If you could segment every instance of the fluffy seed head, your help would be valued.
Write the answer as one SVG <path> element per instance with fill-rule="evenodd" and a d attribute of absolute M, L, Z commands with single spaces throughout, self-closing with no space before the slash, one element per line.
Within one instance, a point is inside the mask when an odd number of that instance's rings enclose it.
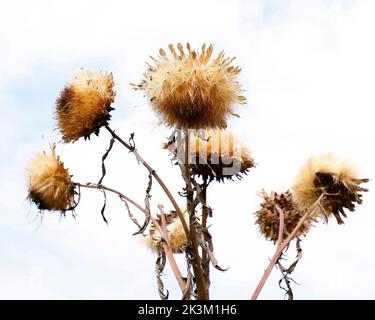
<path fill-rule="evenodd" d="M 315 203 L 321 194 L 324 194 L 319 207 L 312 213 L 315 215 L 323 215 L 326 219 L 333 214 L 339 225 L 343 223 L 340 214 L 344 217 L 347 217 L 343 209 L 355 210 L 355 203 L 362 204 L 362 192 L 368 191 L 359 185 L 369 179 L 357 179 L 355 171 L 351 164 L 345 161 L 340 160 L 329 154 L 323 154 L 323 155 L 311 157 L 301 169 L 294 181 L 293 188 L 294 197 L 300 209 L 306 209 Z"/>
<path fill-rule="evenodd" d="M 51 145 L 51 154 L 46 154 L 46 152 L 40 152 L 30 161 L 27 167 L 28 183 L 28 198 L 37 205 L 40 210 L 54 210 L 64 212 L 74 206 L 74 187 L 68 171 L 60 160 L 55 151 L 55 145 Z"/>
<path fill-rule="evenodd" d="M 241 91 L 240 86 L 236 78 L 240 71 L 239 67 L 230 66 L 234 58 L 225 57 L 222 50 L 215 59 L 211 59 L 213 48 L 212 44 L 207 48 L 203 45 L 201 51 L 192 50 L 187 42 L 187 53 L 179 42 L 177 46 L 178 53 L 173 45 L 169 45 L 170 54 L 169 58 L 163 49 L 159 50 L 160 57 L 156 59 L 152 57 L 153 65 L 149 65 L 148 71 L 144 75 L 142 82 L 138 85 L 134 85 L 135 89 L 144 90 L 154 109 L 168 125 L 180 128 L 225 128 L 227 115 L 233 114 L 233 103 L 245 103 L 246 98 L 240 95 Z"/>
<path fill-rule="evenodd" d="M 114 83 L 112 73 L 100 72 L 95 72 L 85 69 L 81 69 L 71 81 L 65 86 L 56 102 L 56 108 L 55 115 L 58 127 L 61 133 L 64 143 L 73 142 L 82 137 L 89 138 L 92 133 L 99 134 L 100 127 L 107 124 L 110 119 L 110 111 L 115 110 L 109 105 L 114 101 L 115 93 L 113 90 Z"/>
<path fill-rule="evenodd" d="M 246 145 L 241 140 L 236 138 L 233 134 L 226 130 L 214 129 L 201 130 L 195 134 L 190 134 L 189 139 L 189 165 L 193 175 L 201 176 L 209 181 L 215 180 L 223 182 L 225 178 L 230 179 L 234 177 L 241 179 L 241 174 L 246 174 L 255 164 Z M 169 144 L 165 144 L 164 147 L 170 149 L 174 154 L 178 154 L 180 160 L 184 161 L 184 147 L 179 149 L 176 142 Z"/>
<path fill-rule="evenodd" d="M 180 253 L 184 252 L 184 249 L 187 244 L 187 240 L 185 232 L 180 220 L 177 215 L 175 211 L 170 211 L 166 216 L 166 221 L 168 233 L 168 238 L 172 252 L 175 253 Z M 162 244 L 162 239 L 158 231 L 153 224 L 152 224 L 148 234 L 140 239 L 145 245 L 153 251 L 157 252 L 161 248 Z M 186 210 L 184 213 L 184 219 L 189 226 L 189 216 Z M 161 226 L 161 219 L 159 215 L 157 221 Z"/>
<path fill-rule="evenodd" d="M 201 176 L 210 180 L 215 179 L 223 182 L 224 178 L 231 179 L 235 176 L 241 179 L 241 174 L 247 174 L 250 168 L 255 166 L 254 160 L 251 158 L 249 150 L 243 142 L 238 139 L 231 133 L 224 130 L 217 129 L 215 130 L 206 130 L 204 138 L 198 135 L 192 137 L 189 146 L 190 148 L 189 153 L 192 165 L 191 168 L 193 174 Z"/>
<path fill-rule="evenodd" d="M 286 239 L 296 226 L 303 215 L 303 213 L 297 206 L 293 200 L 292 193 L 288 191 L 281 193 L 271 192 L 271 194 L 267 194 L 263 189 L 260 193 L 260 195 L 263 199 L 260 209 L 256 213 L 256 223 L 259 227 L 260 233 L 267 239 L 276 243 L 278 239 L 280 218 L 278 210 L 276 208 L 277 204 L 284 213 L 284 228 L 283 239 Z M 295 237 L 305 236 L 310 229 L 312 221 L 310 218 L 304 222 L 297 232 Z"/>

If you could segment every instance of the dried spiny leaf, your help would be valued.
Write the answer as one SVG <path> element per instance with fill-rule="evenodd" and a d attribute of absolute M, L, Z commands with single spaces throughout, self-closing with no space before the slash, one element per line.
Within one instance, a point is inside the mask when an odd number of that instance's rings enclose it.
<path fill-rule="evenodd" d="M 104 199 L 103 200 L 103 205 L 101 211 L 101 215 L 105 223 L 108 225 L 108 222 L 105 216 L 105 212 L 107 201 L 106 190 L 101 188 L 100 190 L 102 191 Z"/>
<path fill-rule="evenodd" d="M 140 231 L 142 227 L 141 226 L 138 221 L 134 216 L 131 211 L 128 203 L 126 199 L 120 196 L 120 198 L 125 204 L 128 214 L 128 215 L 130 219 L 139 229 Z M 139 232 L 139 231 L 133 234 L 134 235 L 139 233 Z"/>
<path fill-rule="evenodd" d="M 145 211 L 144 209 L 145 216 L 145 220 L 143 225 L 142 226 L 134 235 L 138 234 L 142 234 L 146 229 L 150 222 L 151 218 L 150 200 L 151 196 L 152 182 L 152 175 L 151 172 L 148 176 L 149 179 L 147 187 L 145 194 L 144 202 L 145 204 Z"/>
<path fill-rule="evenodd" d="M 169 292 L 164 293 L 164 285 L 161 279 L 161 276 L 165 267 L 166 261 L 166 257 L 164 251 L 160 250 L 159 249 L 157 259 L 155 263 L 155 270 L 157 281 L 158 292 L 161 299 L 163 300 L 167 300 L 169 296 Z"/>
<path fill-rule="evenodd" d="M 109 147 L 106 151 L 102 157 L 102 175 L 98 183 L 99 186 L 102 182 L 106 174 L 106 172 L 105 161 L 109 154 L 112 149 L 113 145 L 114 145 L 115 139 L 112 137 L 110 141 L 110 143 Z"/>
<path fill-rule="evenodd" d="M 295 282 L 290 276 L 295 269 L 298 263 L 302 257 L 302 252 L 301 241 L 298 237 L 296 243 L 296 252 L 297 250 L 296 260 L 287 268 L 282 265 L 280 261 L 280 258 L 277 264 L 283 276 L 279 281 L 279 287 L 285 291 L 285 295 L 288 296 L 288 300 L 293 300 L 294 297 L 291 285 L 291 282 Z M 283 280 L 285 282 L 286 288 L 282 286 L 282 285 Z"/>
<path fill-rule="evenodd" d="M 204 233 L 197 228 L 200 244 L 207 252 L 208 254 L 209 260 L 213 266 L 215 268 L 220 271 L 226 271 L 230 268 L 224 268 L 220 267 L 216 258 L 214 254 L 214 249 L 211 235 L 209 233 L 207 229 Z"/>
<path fill-rule="evenodd" d="M 193 277 L 191 272 L 189 268 L 188 267 L 187 277 L 183 280 L 185 280 L 186 286 L 185 290 L 183 291 L 182 300 L 189 300 L 191 295 L 192 289 L 192 279 Z"/>

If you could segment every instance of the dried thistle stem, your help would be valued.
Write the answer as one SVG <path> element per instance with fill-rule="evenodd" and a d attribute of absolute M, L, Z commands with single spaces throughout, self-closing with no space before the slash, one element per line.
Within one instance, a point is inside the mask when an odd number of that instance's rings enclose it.
<path fill-rule="evenodd" d="M 197 233 L 195 225 L 194 204 L 194 192 L 192 186 L 190 173 L 188 164 L 189 162 L 189 134 L 188 129 L 185 129 L 185 155 L 183 173 L 184 178 L 186 183 L 187 203 L 187 207 L 189 215 L 190 231 L 190 238 L 192 250 L 193 258 L 193 268 L 196 281 L 197 292 L 197 296 L 198 300 L 209 300 L 207 282 L 204 276 L 201 258 L 199 254 L 198 247 L 198 240 Z"/>
<path fill-rule="evenodd" d="M 92 183 L 84 184 L 74 182 L 74 185 L 81 187 L 95 189 L 101 189 L 109 191 L 116 194 L 121 198 L 132 204 L 145 214 L 145 209 L 140 205 L 136 202 L 122 193 L 112 188 L 105 186 L 101 184 L 90 184 Z"/>
<path fill-rule="evenodd" d="M 207 222 L 207 216 L 208 214 L 206 205 L 207 195 L 207 178 L 205 177 L 203 178 L 202 193 L 202 199 L 204 202 L 204 204 L 202 204 L 202 227 L 205 228 L 206 228 Z"/>
<path fill-rule="evenodd" d="M 204 202 L 204 204 L 202 204 L 202 228 L 204 231 L 207 227 L 207 217 L 208 215 L 206 203 L 207 199 L 207 177 L 203 178 L 202 193 L 202 199 Z M 206 276 L 208 279 L 209 275 L 209 259 L 207 250 L 205 246 L 203 247 L 202 248 L 202 260 L 205 272 L 206 272 Z M 209 288 L 207 285 L 207 293 L 209 299 Z M 205 282 L 208 283 L 208 281 Z"/>
<path fill-rule="evenodd" d="M 136 156 L 137 160 L 143 164 L 143 165 L 156 180 L 170 200 L 172 204 L 175 209 L 178 216 L 181 221 L 183 227 L 188 240 L 189 238 L 189 229 L 184 219 L 183 214 L 180 209 L 176 201 L 167 187 L 163 181 L 156 172 L 139 154 L 135 148 L 131 146 L 122 139 L 107 125 L 105 125 L 105 128 L 111 133 L 112 137 L 116 139 L 131 152 Z"/>
<path fill-rule="evenodd" d="M 168 233 L 166 225 L 165 215 L 161 205 L 158 205 L 159 209 L 161 213 L 162 225 L 161 227 L 156 220 L 152 216 L 151 219 L 155 226 L 158 230 L 165 243 L 163 243 L 163 247 L 173 272 L 180 287 L 184 294 L 186 288 L 186 284 L 182 276 L 169 245 Z M 109 187 L 99 184 L 83 184 L 75 182 L 73 183 L 80 187 L 95 189 L 103 189 L 111 192 L 117 194 L 121 198 L 132 204 L 145 214 L 147 210 L 140 205 L 136 202 L 119 191 Z"/>
<path fill-rule="evenodd" d="M 285 218 L 283 210 L 281 209 L 279 205 L 276 204 L 275 207 L 279 214 L 280 219 L 279 224 L 279 230 L 277 243 L 277 247 L 279 247 L 281 244 L 283 239 L 284 227 L 284 222 Z"/>
<path fill-rule="evenodd" d="M 255 290 L 252 296 L 251 295 L 251 300 L 256 300 L 260 293 L 272 270 L 279 259 L 282 253 L 285 248 L 290 242 L 294 237 L 299 229 L 315 208 L 319 205 L 320 201 L 325 194 L 321 194 L 314 204 L 308 209 L 306 211 L 296 226 L 286 239 L 284 242 L 282 238 L 283 234 L 284 214 L 282 210 L 278 206 L 276 207 L 279 212 L 280 216 L 279 233 L 279 237 L 277 241 L 277 247 L 275 253 L 262 277 Z"/>
<path fill-rule="evenodd" d="M 175 277 L 179 285 L 182 292 L 183 293 L 185 292 L 186 288 L 186 283 L 183 279 L 182 275 L 176 262 L 172 251 L 170 247 L 170 245 L 168 235 L 168 231 L 166 225 L 165 213 L 164 213 L 162 205 L 158 205 L 159 211 L 160 209 L 161 219 L 161 227 L 160 225 L 152 216 L 151 219 L 153 223 L 157 229 L 160 235 L 164 241 L 163 244 L 163 248 L 167 258 L 169 262 Z"/>
<path fill-rule="evenodd" d="M 271 261 L 258 285 L 251 298 L 251 300 L 256 300 L 271 272 L 278 260 L 281 254 L 282 250 L 279 252 L 283 238 L 284 226 L 284 213 L 282 209 L 277 205 L 275 206 L 279 214 L 279 231 L 277 243 L 277 248 L 275 253 Z"/>

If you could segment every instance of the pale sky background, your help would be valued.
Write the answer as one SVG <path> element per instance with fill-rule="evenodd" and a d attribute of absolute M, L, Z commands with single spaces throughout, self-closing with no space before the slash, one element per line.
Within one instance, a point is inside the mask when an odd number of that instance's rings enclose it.
<path fill-rule="evenodd" d="M 106 226 L 101 217 L 102 196 L 99 191 L 84 190 L 75 220 L 69 212 L 62 220 L 58 213 L 46 213 L 41 222 L 38 210 L 25 199 L 27 195 L 25 165 L 35 153 L 60 140 L 53 117 L 55 99 L 64 85 L 80 67 L 113 71 L 117 93 L 111 126 L 126 139 L 134 131 L 138 150 L 156 169 L 176 196 L 183 186 L 178 169 L 170 165 L 168 153 L 159 147 L 171 131 L 160 125 L 142 93 L 133 91 L 128 84 L 140 82 L 149 54 L 157 55 L 158 49 L 172 43 L 189 41 L 193 47 L 200 47 L 203 42 L 215 44 L 215 54 L 224 49 L 243 68 L 240 77 L 249 104 L 236 108 L 241 117 L 229 122 L 229 128 L 247 143 L 258 165 L 241 181 L 212 186 L 207 198 L 215 210 L 211 228 L 219 264 L 230 269 L 226 272 L 212 271 L 211 298 L 216 299 L 248 299 L 255 288 L 274 251 L 274 246 L 259 235 L 253 213 L 257 210 L 260 200 L 256 193 L 260 189 L 282 191 L 290 186 L 301 165 L 313 154 L 329 152 L 349 160 L 357 167 L 359 177 L 374 178 L 375 41 L 375 0 L 342 0 L 176 1 L 0 1 L 0 171 L 0 299 L 158 299 L 154 270 L 155 256 L 130 236 L 137 229 L 128 218 L 125 208 L 117 197 L 109 195 L 106 214 L 110 224 Z M 293 285 L 296 299 L 375 299 L 375 245 L 373 237 L 375 222 L 374 182 L 370 180 L 363 204 L 339 227 L 333 219 L 327 224 L 319 223 L 303 241 L 303 257 L 292 277 L 301 285 Z M 57 147 L 76 182 L 96 182 L 100 176 L 101 157 L 108 145 L 109 135 L 104 130 L 98 138 Z M 146 171 L 118 143 L 108 158 L 105 182 L 142 203 L 147 182 Z M 279 271 L 275 269 L 261 294 L 260 299 L 283 299 L 284 293 L 278 287 Z M 179 299 L 181 294 L 168 267 L 163 277 L 171 298 Z M 152 192 L 153 209 L 160 203 L 170 209 L 170 204 L 155 182 Z M 292 249 L 289 254 L 291 263 L 295 253 Z M 179 259 L 183 272 L 185 259 Z"/>

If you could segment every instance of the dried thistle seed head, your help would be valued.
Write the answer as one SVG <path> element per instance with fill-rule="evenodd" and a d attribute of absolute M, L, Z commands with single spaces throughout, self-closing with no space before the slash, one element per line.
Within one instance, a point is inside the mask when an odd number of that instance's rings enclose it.
<path fill-rule="evenodd" d="M 204 130 L 203 134 L 192 135 L 190 139 L 189 148 L 189 158 L 192 174 L 200 176 L 210 181 L 214 179 L 218 181 L 224 181 L 225 178 L 230 179 L 234 177 L 241 179 L 241 174 L 246 174 L 255 164 L 246 145 L 240 140 L 236 138 L 233 134 L 225 130 L 216 129 L 214 130 Z"/>
<path fill-rule="evenodd" d="M 347 162 L 338 159 L 329 154 L 323 154 L 323 155 L 311 157 L 301 169 L 294 182 L 293 187 L 293 191 L 294 197 L 300 209 L 304 209 L 308 208 L 314 204 L 322 194 L 324 194 L 319 207 L 312 213 L 315 215 L 321 215 L 327 219 L 330 216 L 334 215 L 339 225 L 343 223 L 340 215 L 346 218 L 345 208 L 351 211 L 355 211 L 355 203 L 362 204 L 362 193 L 368 190 L 361 187 L 360 184 L 369 180 L 356 178 L 356 174 L 352 165 Z"/>
<path fill-rule="evenodd" d="M 256 223 L 259 227 L 260 233 L 267 239 L 276 243 L 278 239 L 280 218 L 279 213 L 275 206 L 278 206 L 284 212 L 284 225 L 283 240 L 287 238 L 289 234 L 293 231 L 304 214 L 297 206 L 293 200 L 292 194 L 289 190 L 282 193 L 271 192 L 271 194 L 267 194 L 263 189 L 259 194 L 263 199 L 260 209 L 256 213 Z M 305 236 L 310 229 L 312 223 L 312 219 L 308 217 L 296 233 L 295 237 Z"/>
<path fill-rule="evenodd" d="M 171 249 L 173 253 L 183 253 L 187 244 L 187 240 L 185 232 L 181 222 L 175 211 L 171 211 L 166 214 L 166 222 L 168 233 L 168 238 Z M 153 223 L 151 223 L 151 227 L 148 231 L 148 233 L 146 236 L 142 236 L 141 240 L 147 247 L 156 252 L 161 249 L 162 245 L 162 238 L 159 232 Z M 186 222 L 189 226 L 189 217 L 187 211 L 185 211 L 184 216 Z M 161 219 L 159 215 L 156 220 L 161 227 Z"/>
<path fill-rule="evenodd" d="M 138 85 L 134 85 L 135 89 L 144 90 L 154 109 L 166 124 L 180 128 L 223 128 L 227 127 L 226 118 L 233 113 L 233 103 L 245 103 L 246 98 L 240 95 L 241 91 L 240 85 L 236 78 L 240 71 L 240 67 L 234 67 L 230 65 L 235 58 L 224 57 L 224 53 L 220 52 L 215 59 L 211 59 L 213 48 L 212 44 L 207 48 L 203 45 L 201 51 L 192 51 L 188 42 L 186 53 L 180 42 L 177 46 L 178 53 L 173 45 L 169 45 L 170 58 L 163 49 L 159 49 L 160 57 L 156 59 L 152 57 L 153 63 L 144 75 L 142 82 Z"/>
<path fill-rule="evenodd" d="M 68 171 L 60 160 L 55 151 L 55 145 L 51 145 L 51 154 L 46 154 L 46 152 L 40 152 L 30 161 L 27 167 L 28 183 L 28 198 L 37 205 L 40 210 L 54 210 L 64 212 L 74 206 L 74 186 Z"/>
<path fill-rule="evenodd" d="M 112 73 L 100 72 L 95 72 L 85 69 L 81 69 L 79 73 L 65 86 L 56 102 L 55 117 L 57 121 L 57 126 L 65 143 L 73 142 L 82 137 L 89 138 L 92 133 L 99 134 L 100 127 L 106 125 L 110 119 L 110 111 L 115 110 L 111 106 L 116 94 L 113 90 L 114 83 Z"/>

